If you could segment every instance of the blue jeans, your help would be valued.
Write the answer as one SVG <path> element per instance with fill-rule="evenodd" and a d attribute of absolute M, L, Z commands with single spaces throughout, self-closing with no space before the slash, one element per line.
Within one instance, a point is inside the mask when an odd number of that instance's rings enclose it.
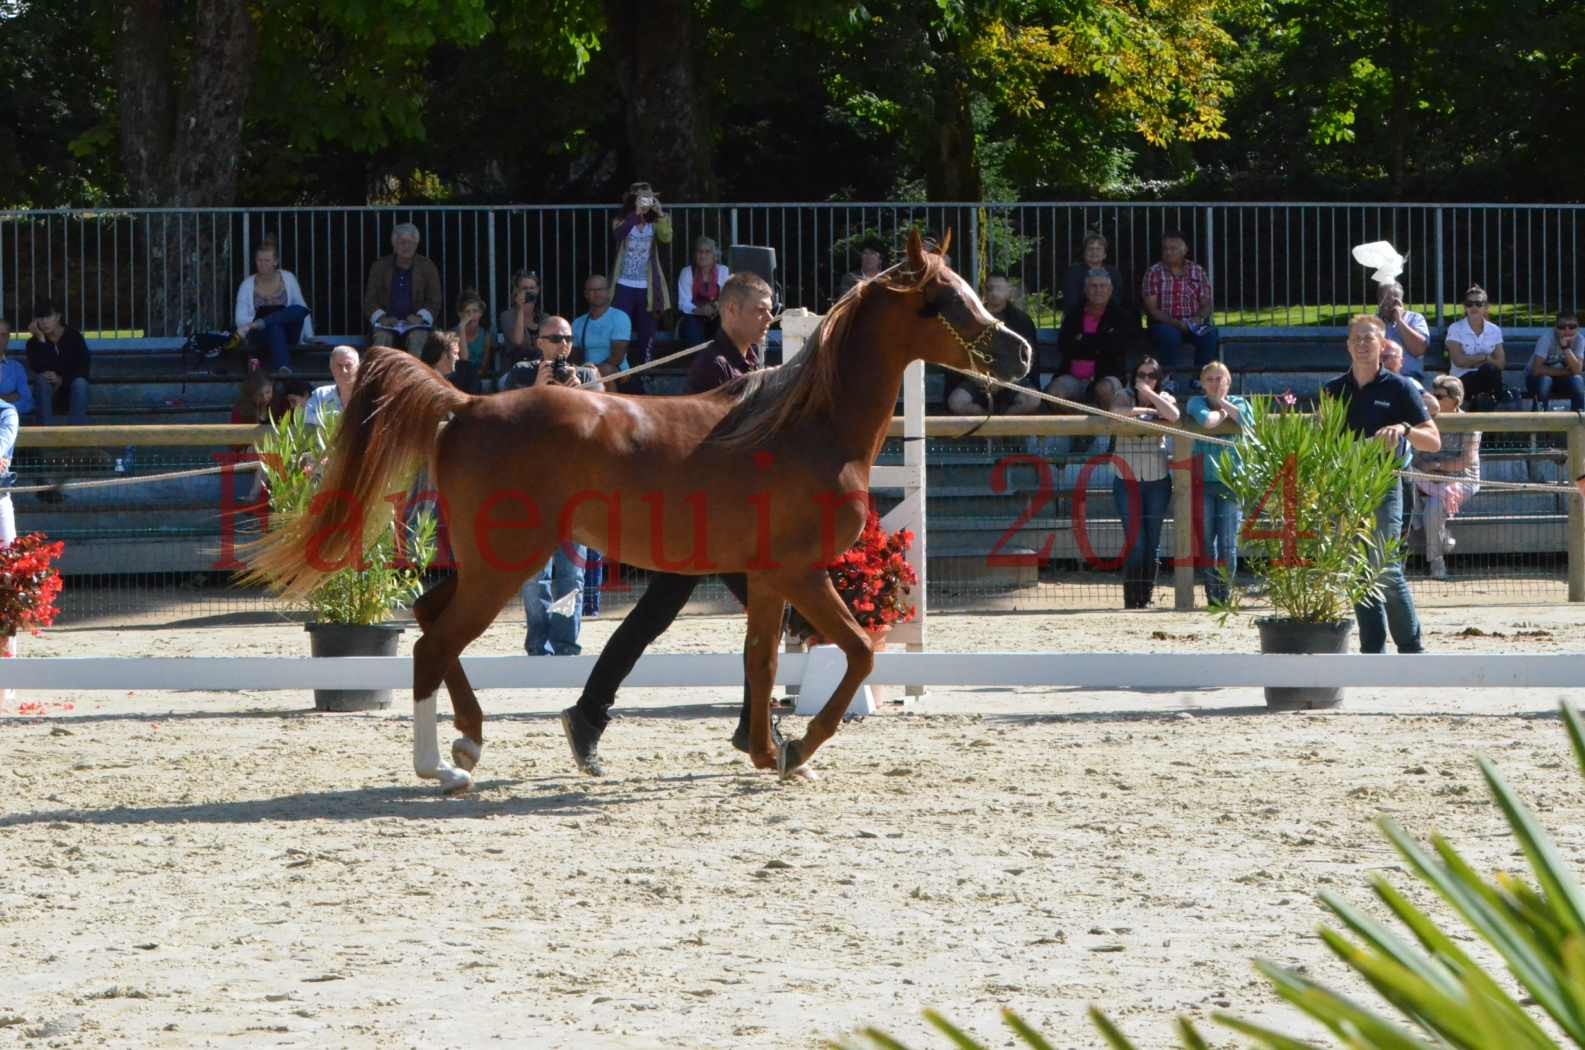
<path fill-rule="evenodd" d="M 1398 653 L 1422 653 L 1421 627 L 1403 570 L 1401 555 L 1389 568 L 1382 582 L 1383 600 L 1355 606 L 1362 654 L 1383 654 L 1389 629 Z M 1401 485 L 1395 483 L 1377 510 L 1374 537 L 1378 544 L 1399 537 L 1401 531 L 1403 498 Z"/>
<path fill-rule="evenodd" d="M 1170 325 L 1152 322 L 1149 326 L 1149 334 L 1153 344 L 1156 359 L 1165 370 L 1182 370 L 1188 364 L 1183 359 L 1182 349 L 1185 341 L 1193 345 L 1193 367 L 1197 379 L 1199 369 L 1219 357 L 1219 331 L 1214 325 L 1208 326 L 1203 334 L 1185 333 Z"/>
<path fill-rule="evenodd" d="M 89 391 L 89 384 L 86 377 L 78 377 L 67 383 L 67 397 L 68 405 L 66 423 L 79 424 L 86 422 Z M 35 376 L 33 390 L 38 425 L 52 425 L 55 421 L 55 406 L 56 388 L 47 383 L 42 376 Z"/>
<path fill-rule="evenodd" d="M 289 349 L 300 341 L 303 323 L 310 313 L 306 307 L 299 305 L 289 305 L 270 314 L 262 320 L 262 328 L 248 332 L 247 341 L 250 350 L 264 350 L 267 355 L 267 366 L 272 372 L 288 366 L 290 360 Z"/>
<path fill-rule="evenodd" d="M 582 651 L 578 641 L 582 616 L 585 547 L 562 543 L 540 574 L 523 585 L 521 592 L 527 626 L 524 649 L 530 655 L 577 655 Z M 555 600 L 577 591 L 571 615 L 550 611 L 549 607 Z"/>
<path fill-rule="evenodd" d="M 1577 375 L 1561 377 L 1527 375 L 1526 382 L 1527 390 L 1536 402 L 1535 408 L 1540 411 L 1546 411 L 1554 389 L 1561 396 L 1568 396 L 1570 403 L 1570 409 L 1577 412 L 1585 410 L 1585 376 Z"/>
<path fill-rule="evenodd" d="M 715 318 L 708 318 L 690 314 L 682 316 L 678 331 L 679 349 L 687 348 L 712 339 L 720 322 Z"/>
<path fill-rule="evenodd" d="M 1124 529 L 1124 559 L 1123 572 L 1125 582 L 1142 586 L 1154 584 L 1159 570 L 1160 541 L 1164 519 L 1171 499 L 1171 478 L 1167 477 L 1155 481 L 1141 482 L 1126 482 L 1120 478 L 1114 478 L 1112 488 L 1113 498 Z M 1134 542 L 1129 546 L 1130 535 Z"/>
<path fill-rule="evenodd" d="M 1225 563 L 1228 578 L 1237 573 L 1237 543 L 1242 521 L 1241 508 L 1229 489 L 1219 482 L 1208 481 L 1203 484 L 1202 507 L 1202 537 L 1204 545 L 1202 577 L 1208 602 L 1225 602 L 1228 596 L 1228 589 L 1219 570 Z"/>

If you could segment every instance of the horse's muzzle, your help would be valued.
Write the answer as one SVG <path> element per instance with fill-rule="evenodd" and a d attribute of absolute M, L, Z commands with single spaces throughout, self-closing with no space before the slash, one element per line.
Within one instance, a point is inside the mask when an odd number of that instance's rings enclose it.
<path fill-rule="evenodd" d="M 1024 377 L 1030 370 L 1033 359 L 1033 348 L 1020 336 L 1004 325 L 997 331 L 990 344 L 991 371 L 996 378 L 1006 381 L 1015 381 Z"/>

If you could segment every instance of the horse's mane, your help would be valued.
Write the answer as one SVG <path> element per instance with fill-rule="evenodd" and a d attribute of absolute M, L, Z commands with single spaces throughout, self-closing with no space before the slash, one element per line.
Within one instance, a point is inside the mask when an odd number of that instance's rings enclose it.
<path fill-rule="evenodd" d="M 946 267 L 940 255 L 926 252 L 920 271 L 889 271 L 857 284 L 838 300 L 816 328 L 795 361 L 785 366 L 748 373 L 719 388 L 720 393 L 737 398 L 737 403 L 709 439 L 712 443 L 732 449 L 753 446 L 804 420 L 831 412 L 839 379 L 838 364 L 843 345 L 860 310 L 882 292 L 913 292 L 925 286 Z"/>

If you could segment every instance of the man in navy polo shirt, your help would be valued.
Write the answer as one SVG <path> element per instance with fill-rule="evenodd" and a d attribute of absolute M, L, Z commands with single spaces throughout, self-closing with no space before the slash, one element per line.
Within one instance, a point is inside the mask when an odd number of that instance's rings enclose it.
<path fill-rule="evenodd" d="M 1408 448 L 1429 452 L 1441 449 L 1440 434 L 1412 383 L 1380 366 L 1386 326 L 1377 316 L 1357 315 L 1349 322 L 1348 349 L 1353 364 L 1348 372 L 1325 384 L 1325 394 L 1342 399 L 1348 406 L 1347 424 L 1354 434 L 1382 441 L 1399 453 L 1400 466 L 1408 462 Z M 1389 568 L 1382 585 L 1383 600 L 1373 600 L 1355 607 L 1362 653 L 1383 653 L 1389 628 L 1398 653 L 1422 653 L 1421 629 L 1399 557 Z M 1401 485 L 1394 484 L 1376 511 L 1375 541 L 1382 543 L 1400 536 L 1403 506 Z"/>

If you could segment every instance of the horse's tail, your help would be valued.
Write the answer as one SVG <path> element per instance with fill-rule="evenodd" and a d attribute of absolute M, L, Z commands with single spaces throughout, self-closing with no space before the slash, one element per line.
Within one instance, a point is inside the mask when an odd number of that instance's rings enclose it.
<path fill-rule="evenodd" d="M 289 600 L 306 596 L 328 575 L 359 562 L 368 543 L 389 523 L 394 508 L 386 499 L 388 487 L 411 470 L 415 460 L 431 454 L 440 424 L 472 399 L 414 357 L 396 348 L 372 348 L 359 370 L 355 391 L 345 409 L 317 493 L 309 512 L 267 534 L 253 548 L 248 580 L 269 584 Z"/>

